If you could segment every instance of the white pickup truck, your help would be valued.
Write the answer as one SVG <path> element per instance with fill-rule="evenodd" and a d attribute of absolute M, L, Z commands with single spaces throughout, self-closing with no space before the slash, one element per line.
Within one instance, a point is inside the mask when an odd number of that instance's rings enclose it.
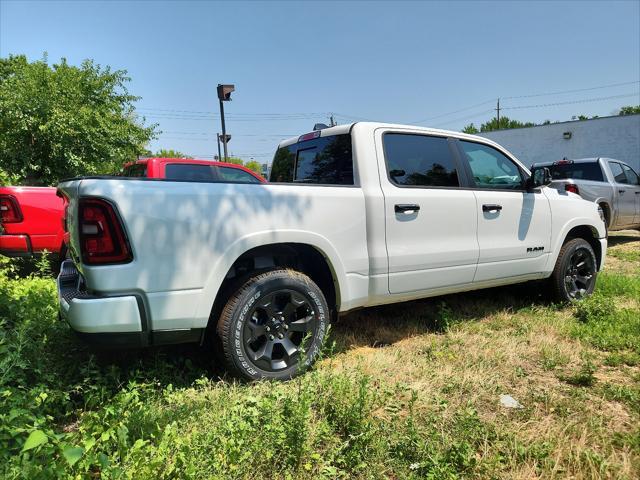
<path fill-rule="evenodd" d="M 380 123 L 358 123 L 319 130 L 282 142 L 275 155 L 269 184 L 243 184 L 112 177 L 86 177 L 61 182 L 59 190 L 66 200 L 66 217 L 71 259 L 65 262 L 58 280 L 61 314 L 85 339 L 114 346 L 124 344 L 144 345 L 202 341 L 208 333 L 221 350 L 229 372 L 247 379 L 290 378 L 316 359 L 332 316 L 352 309 L 546 278 L 556 299 L 566 301 L 592 293 L 606 253 L 606 233 L 601 212 L 594 203 L 543 186 L 551 180 L 544 169 L 535 177 L 505 149 L 486 139 L 454 132 Z"/>

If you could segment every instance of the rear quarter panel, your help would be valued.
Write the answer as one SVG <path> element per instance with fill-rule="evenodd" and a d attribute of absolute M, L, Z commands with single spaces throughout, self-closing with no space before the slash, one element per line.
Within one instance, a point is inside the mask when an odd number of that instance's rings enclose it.
<path fill-rule="evenodd" d="M 84 179 L 80 185 L 80 196 L 97 196 L 110 200 L 117 206 L 133 250 L 134 259 L 130 264 L 107 266 L 82 266 L 88 288 L 104 293 L 139 292 L 146 298 L 151 312 L 153 329 L 174 328 L 198 328 L 206 325 L 218 289 L 232 264 L 242 253 L 256 246 L 285 242 L 307 243 L 315 247 L 329 259 L 339 286 L 342 303 L 348 306 L 358 298 L 367 296 L 368 262 L 366 234 L 364 196 L 359 188 L 329 187 L 302 185 L 281 185 L 162 182 L 117 179 L 103 180 Z"/>

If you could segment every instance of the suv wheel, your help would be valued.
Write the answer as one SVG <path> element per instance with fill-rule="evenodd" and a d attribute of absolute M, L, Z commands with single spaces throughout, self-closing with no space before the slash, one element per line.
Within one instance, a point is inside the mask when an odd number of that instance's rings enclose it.
<path fill-rule="evenodd" d="M 217 331 L 220 338 L 226 367 L 233 375 L 249 380 L 254 380 L 262 378 L 284 380 L 292 378 L 314 362 L 321 349 L 329 321 L 329 309 L 323 293 L 311 279 L 302 273 L 289 270 L 275 270 L 250 277 L 228 300 L 218 321 Z"/>
<path fill-rule="evenodd" d="M 561 249 L 553 272 L 550 279 L 552 295 L 556 301 L 565 302 L 579 300 L 591 294 L 594 290 L 597 276 L 597 260 L 593 249 L 587 241 L 581 238 L 575 238 L 565 243 Z"/>

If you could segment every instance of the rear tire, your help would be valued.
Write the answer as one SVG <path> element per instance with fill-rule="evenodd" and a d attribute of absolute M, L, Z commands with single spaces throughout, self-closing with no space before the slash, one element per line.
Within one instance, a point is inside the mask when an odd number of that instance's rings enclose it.
<path fill-rule="evenodd" d="M 555 301 L 563 303 L 583 299 L 594 291 L 597 275 L 597 260 L 593 249 L 589 243 L 582 238 L 575 238 L 566 242 L 562 247 L 559 254 L 552 274 L 550 278 L 550 288 L 552 297 Z"/>
<path fill-rule="evenodd" d="M 252 276 L 231 294 L 218 320 L 217 329 L 226 368 L 233 375 L 246 380 L 268 379 L 281 380 L 291 379 L 313 363 L 320 352 L 329 323 L 330 311 L 322 291 L 307 275 L 290 270 L 273 270 Z"/>

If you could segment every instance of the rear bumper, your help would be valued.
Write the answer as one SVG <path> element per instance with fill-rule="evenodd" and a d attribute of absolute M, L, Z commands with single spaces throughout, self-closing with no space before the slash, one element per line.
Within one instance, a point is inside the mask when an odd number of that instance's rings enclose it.
<path fill-rule="evenodd" d="M 5 234 L 0 236 L 0 255 L 12 257 L 31 256 L 32 252 L 31 243 L 28 235 L 9 235 Z"/>
<path fill-rule="evenodd" d="M 88 293 L 83 287 L 83 278 L 71 260 L 65 260 L 61 265 L 60 272 L 57 279 L 60 318 L 66 321 L 74 332 L 86 343 L 100 348 L 141 347 L 152 345 L 160 345 L 202 342 L 205 328 L 185 328 L 150 331 L 144 301 L 139 295 L 98 296 Z"/>
<path fill-rule="evenodd" d="M 142 346 L 146 344 L 139 299 L 133 295 L 103 297 L 92 295 L 82 290 L 82 278 L 71 261 L 67 259 L 62 265 L 57 281 L 60 315 L 79 336 L 88 343 L 107 347 L 128 346 Z"/>

